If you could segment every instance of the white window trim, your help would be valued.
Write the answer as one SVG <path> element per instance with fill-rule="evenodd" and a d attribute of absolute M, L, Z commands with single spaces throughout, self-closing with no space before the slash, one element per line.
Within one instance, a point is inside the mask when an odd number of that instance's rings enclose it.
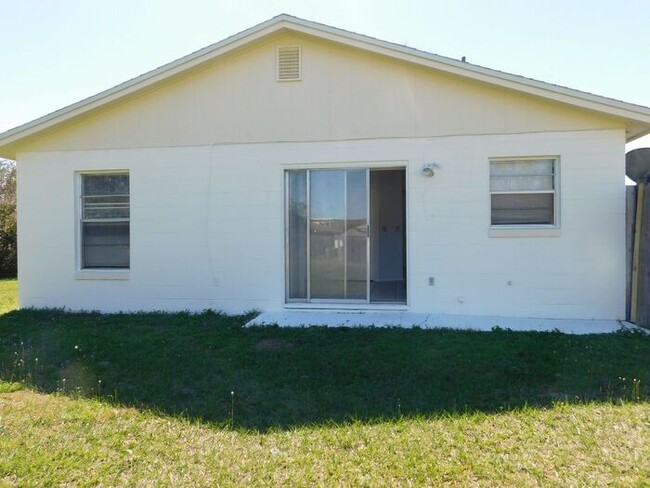
<path fill-rule="evenodd" d="M 74 273 L 74 279 L 79 280 L 103 280 L 124 281 L 130 279 L 130 269 L 118 270 L 85 269 L 81 269 Z"/>
<path fill-rule="evenodd" d="M 81 202 L 82 180 L 82 175 L 97 175 L 128 174 L 130 183 L 130 170 L 122 168 L 122 169 L 95 170 L 80 170 L 74 172 L 74 198 L 75 240 L 75 270 L 72 277 L 76 280 L 129 280 L 131 268 L 118 269 L 82 268 L 82 235 L 81 226 L 82 206 Z"/>
<path fill-rule="evenodd" d="M 487 170 L 488 178 L 488 208 L 487 216 L 489 224 L 488 229 L 488 237 L 558 237 L 561 235 L 560 216 L 560 155 L 537 155 L 535 156 L 522 156 L 492 157 L 488 158 Z M 547 190 L 539 191 L 492 192 L 489 183 L 491 174 L 490 167 L 492 162 L 501 162 L 535 160 L 542 159 L 554 159 L 554 189 L 552 192 Z M 492 203 L 491 198 L 492 194 L 506 194 L 504 193 L 521 194 L 554 193 L 554 198 L 553 202 L 554 210 L 553 216 L 554 224 L 522 224 L 492 225 Z"/>

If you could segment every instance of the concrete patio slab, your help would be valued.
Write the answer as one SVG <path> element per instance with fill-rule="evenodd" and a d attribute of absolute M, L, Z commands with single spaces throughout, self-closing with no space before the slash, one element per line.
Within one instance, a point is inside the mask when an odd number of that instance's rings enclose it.
<path fill-rule="evenodd" d="M 285 327 L 323 326 L 328 327 L 398 327 L 411 328 L 416 327 L 427 329 L 445 328 L 484 331 L 490 331 L 496 326 L 517 331 L 557 331 L 569 334 L 601 334 L 617 332 L 623 328 L 645 330 L 629 322 L 609 320 L 556 319 L 458 315 L 428 314 L 397 311 L 358 311 L 292 310 L 279 312 L 265 312 L 248 322 L 245 326 L 264 326 L 275 325 Z"/>

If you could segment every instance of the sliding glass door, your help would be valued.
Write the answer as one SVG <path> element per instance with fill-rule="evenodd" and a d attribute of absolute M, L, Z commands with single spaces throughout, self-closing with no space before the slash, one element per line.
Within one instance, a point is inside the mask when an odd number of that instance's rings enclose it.
<path fill-rule="evenodd" d="M 369 248 L 368 243 L 368 169 L 355 170 L 306 170 L 288 171 L 286 175 L 287 265 L 287 297 L 289 301 L 357 301 L 367 302 L 369 298 L 368 287 L 369 280 L 368 269 Z"/>

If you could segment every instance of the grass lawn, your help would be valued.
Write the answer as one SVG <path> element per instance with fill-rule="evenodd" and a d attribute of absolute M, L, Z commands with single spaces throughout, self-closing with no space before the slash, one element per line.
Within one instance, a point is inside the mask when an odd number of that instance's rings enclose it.
<path fill-rule="evenodd" d="M 650 337 L 640 334 L 570 336 L 557 333 L 474 332 L 441 330 L 241 328 L 249 316 L 229 317 L 213 314 L 76 314 L 53 311 L 13 310 L 16 286 L 14 281 L 0 282 L 0 485 L 232 485 L 470 485 L 644 485 L 650 477 Z"/>
<path fill-rule="evenodd" d="M 18 305 L 17 300 L 17 280 L 0 279 L 0 315 L 10 311 L 16 309 Z"/>

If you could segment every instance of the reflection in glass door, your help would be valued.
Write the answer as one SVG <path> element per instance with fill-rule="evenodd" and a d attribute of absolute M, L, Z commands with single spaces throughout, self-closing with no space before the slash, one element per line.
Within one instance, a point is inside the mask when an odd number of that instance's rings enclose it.
<path fill-rule="evenodd" d="M 368 301 L 368 259 L 369 255 L 368 236 L 368 169 L 355 170 L 303 170 L 287 172 L 287 296 L 289 300 L 304 301 Z"/>

